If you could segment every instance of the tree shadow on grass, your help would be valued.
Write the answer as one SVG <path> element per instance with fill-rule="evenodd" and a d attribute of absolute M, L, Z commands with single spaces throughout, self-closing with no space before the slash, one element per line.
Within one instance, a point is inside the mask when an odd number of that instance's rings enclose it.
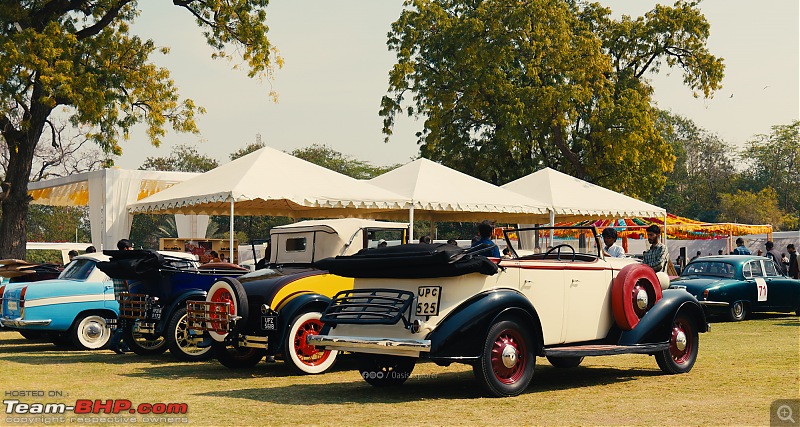
<path fill-rule="evenodd" d="M 781 320 L 785 320 L 785 322 L 780 323 L 776 323 L 773 325 L 780 326 L 800 326 L 800 318 L 793 313 L 750 313 L 746 321 Z"/>
<path fill-rule="evenodd" d="M 776 323 L 773 325 L 778 326 L 779 326 L 800 327 L 800 319 L 790 319 L 785 322 L 780 323 Z"/>
<path fill-rule="evenodd" d="M 130 353 L 122 355 L 116 354 L 108 350 L 99 350 L 93 351 L 89 350 L 63 349 L 47 343 L 29 346 L 31 353 L 23 352 L 18 348 L 13 351 L 14 355 L 0 356 L 0 360 L 23 364 L 36 365 L 97 363 L 112 364 L 147 363 L 154 365 L 162 365 L 179 363 L 167 355 L 149 356 L 140 356 Z"/>
<path fill-rule="evenodd" d="M 798 326 L 800 319 L 798 316 L 792 313 L 757 312 L 759 313 L 748 313 L 746 319 L 741 322 L 756 321 L 767 321 L 788 320 L 784 323 L 776 323 L 776 325 L 783 326 Z M 713 314 L 707 317 L 712 324 L 721 323 L 740 323 L 738 322 L 729 320 L 727 316 L 722 314 Z"/>
<path fill-rule="evenodd" d="M 353 371 L 353 381 L 322 384 L 293 384 L 277 387 L 254 388 L 200 393 L 201 396 L 231 397 L 287 405 L 303 405 L 361 403 L 400 403 L 425 399 L 470 399 L 487 396 L 470 371 L 466 371 L 413 375 L 400 387 L 375 388 L 363 381 L 357 371 Z M 536 370 L 533 381 L 524 394 L 634 381 L 639 377 L 661 375 L 660 370 L 653 370 L 595 367 L 587 368 L 559 369 L 544 365 Z"/>
<path fill-rule="evenodd" d="M 201 380 L 212 380 L 246 378 L 267 378 L 296 377 L 301 376 L 293 368 L 283 361 L 267 362 L 263 360 L 253 367 L 238 369 L 231 369 L 224 366 L 213 359 L 206 363 L 163 365 L 136 372 L 127 373 L 122 375 L 138 378 L 163 378 L 167 377 L 184 378 L 191 378 Z M 352 371 L 356 369 L 352 355 L 338 358 L 335 364 L 328 372 Z"/>

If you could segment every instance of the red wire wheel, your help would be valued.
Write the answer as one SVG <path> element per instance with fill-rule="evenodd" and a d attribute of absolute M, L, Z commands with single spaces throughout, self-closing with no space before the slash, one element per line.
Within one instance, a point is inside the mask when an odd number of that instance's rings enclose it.
<path fill-rule="evenodd" d="M 662 291 L 657 277 L 652 268 L 644 264 L 629 264 L 622 269 L 614 280 L 612 288 L 612 311 L 617 326 L 624 331 L 632 330 L 643 316 L 662 298 Z"/>
<path fill-rule="evenodd" d="M 332 366 L 335 361 L 338 351 L 323 350 L 307 343 L 306 338 L 310 335 L 320 335 L 324 323 L 320 322 L 321 312 L 311 311 L 300 314 L 295 318 L 289 332 L 289 341 L 287 344 L 288 357 L 283 358 L 287 361 L 299 372 L 305 374 L 318 374 L 324 372 Z"/>
<path fill-rule="evenodd" d="M 247 316 L 247 303 L 246 294 L 241 284 L 235 279 L 226 277 L 220 279 L 212 285 L 207 294 L 206 301 L 213 302 L 230 302 L 229 315 L 239 315 L 245 320 Z M 222 318 L 224 314 L 212 314 L 208 315 L 212 320 L 208 323 L 209 333 L 215 341 L 223 341 L 229 332 L 233 329 L 233 325 L 229 324 L 227 329 L 222 322 L 214 322 L 214 318 Z"/>

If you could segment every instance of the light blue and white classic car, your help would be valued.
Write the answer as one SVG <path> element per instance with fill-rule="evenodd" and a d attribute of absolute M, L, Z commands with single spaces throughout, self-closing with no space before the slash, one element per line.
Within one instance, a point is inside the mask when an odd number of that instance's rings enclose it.
<path fill-rule="evenodd" d="M 111 324 L 115 323 L 119 313 L 119 304 L 115 297 L 113 280 L 95 266 L 98 261 L 108 261 L 109 257 L 100 253 L 91 253 L 75 257 L 66 267 L 57 279 L 33 282 L 11 283 L 0 287 L 0 324 L 9 329 L 18 331 L 28 339 L 45 338 L 59 345 L 73 345 L 82 349 L 101 349 L 107 346 L 112 335 Z M 195 263 L 193 254 L 169 253 Z"/>
<path fill-rule="evenodd" d="M 10 283 L 2 288 L 2 313 L 0 321 L 5 328 L 19 331 L 25 337 L 31 339 L 44 337 L 59 345 L 71 343 L 80 348 L 89 349 L 101 349 L 108 343 L 112 331 L 107 326 L 108 319 L 116 319 L 118 315 L 118 303 L 115 299 L 113 282 L 107 275 L 95 267 L 96 262 L 109 260 L 107 256 L 97 253 L 92 253 L 76 257 L 67 266 L 57 279 L 32 282 Z"/>

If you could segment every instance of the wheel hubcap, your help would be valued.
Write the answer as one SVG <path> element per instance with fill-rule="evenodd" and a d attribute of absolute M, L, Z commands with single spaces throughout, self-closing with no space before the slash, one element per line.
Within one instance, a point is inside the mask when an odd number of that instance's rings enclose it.
<path fill-rule="evenodd" d="M 685 333 L 683 331 L 679 331 L 676 335 L 675 341 L 676 347 L 679 351 L 683 351 L 685 350 L 687 345 L 687 341 Z"/>
<path fill-rule="evenodd" d="M 95 323 L 91 323 L 85 327 L 84 332 L 84 336 L 88 339 L 92 341 L 99 339 L 103 335 L 103 331 L 101 327 Z"/>
<path fill-rule="evenodd" d="M 641 289 L 637 292 L 636 297 L 636 303 L 637 307 L 641 310 L 645 310 L 647 308 L 648 302 L 648 296 L 646 291 L 642 289 Z"/>
<path fill-rule="evenodd" d="M 674 323 L 670 344 L 670 353 L 674 361 L 679 364 L 686 363 L 689 359 L 692 352 L 692 347 L 693 343 L 688 339 L 691 334 L 691 326 L 681 318 Z"/>
<path fill-rule="evenodd" d="M 516 365 L 517 361 L 517 353 L 516 349 L 511 345 L 506 345 L 502 352 L 502 361 L 503 365 L 507 368 L 512 368 Z"/>
<path fill-rule="evenodd" d="M 641 319 L 650 307 L 650 296 L 646 288 L 640 282 L 635 285 L 632 290 L 631 295 L 631 299 L 633 307 L 633 312 Z"/>

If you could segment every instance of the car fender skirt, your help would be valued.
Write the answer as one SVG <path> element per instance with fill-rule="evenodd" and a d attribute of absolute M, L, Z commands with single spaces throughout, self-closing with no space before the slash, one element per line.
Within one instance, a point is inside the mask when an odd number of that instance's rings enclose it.
<path fill-rule="evenodd" d="M 695 319 L 699 332 L 706 332 L 708 329 L 703 310 L 695 297 L 683 290 L 668 290 L 663 291 L 662 297 L 659 302 L 642 317 L 634 329 L 623 332 L 618 343 L 620 345 L 632 345 L 666 341 L 669 336 L 675 316 L 681 311 L 686 311 Z"/>
<path fill-rule="evenodd" d="M 488 330 L 494 322 L 501 316 L 517 317 L 520 321 L 528 324 L 537 340 L 541 335 L 541 329 L 539 325 L 538 315 L 528 299 L 516 290 L 504 289 L 488 291 L 478 294 L 467 300 L 448 314 L 428 337 L 431 342 L 430 358 L 469 357 L 479 357 Z"/>
<path fill-rule="evenodd" d="M 290 322 L 300 313 L 309 310 L 315 310 L 323 312 L 331 300 L 329 297 L 315 293 L 305 293 L 296 296 L 284 305 L 278 313 L 277 326 L 277 331 L 279 335 L 277 342 L 270 342 L 269 349 L 269 354 L 279 354 L 283 352 L 283 348 L 288 334 L 291 328 Z"/>

